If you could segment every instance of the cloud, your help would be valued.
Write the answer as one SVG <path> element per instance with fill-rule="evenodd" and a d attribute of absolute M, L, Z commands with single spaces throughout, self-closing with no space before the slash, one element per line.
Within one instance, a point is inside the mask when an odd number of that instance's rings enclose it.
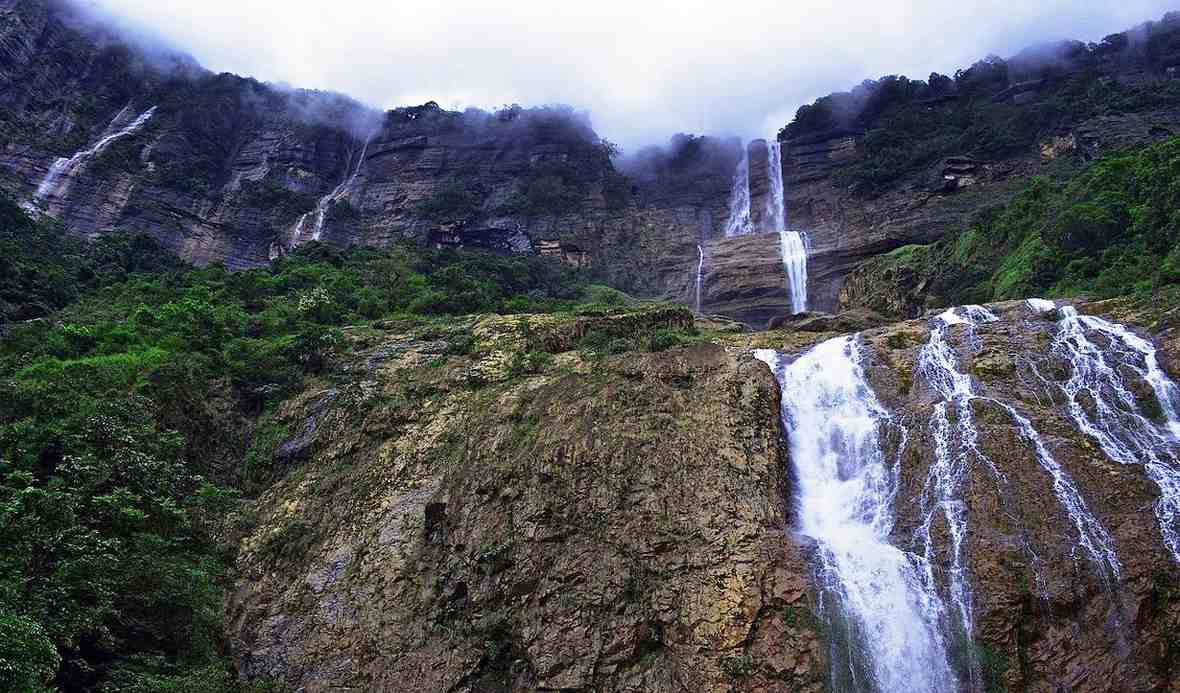
<path fill-rule="evenodd" d="M 632 149 L 681 131 L 754 137 L 774 132 L 791 118 L 796 107 L 817 97 L 888 73 L 923 78 L 932 71 L 950 72 L 992 52 L 1006 57 L 1035 42 L 1068 38 L 1093 40 L 1163 14 L 1169 6 L 1156 0 L 1097 3 L 1087 0 L 847 0 L 837 3 L 818 0 L 584 0 L 580 1 L 520 0 L 509 2 L 370 0 L 162 0 L 80 0 L 127 27 L 161 39 L 191 54 L 206 67 L 303 87 L 336 90 L 383 109 L 433 100 L 448 108 L 567 103 L 589 111 L 599 133 Z"/>

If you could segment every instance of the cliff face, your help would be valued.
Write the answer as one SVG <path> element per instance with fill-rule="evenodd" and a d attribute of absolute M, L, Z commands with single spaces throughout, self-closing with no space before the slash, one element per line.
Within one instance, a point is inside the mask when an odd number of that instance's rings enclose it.
<path fill-rule="evenodd" d="M 230 75 L 210 75 L 188 59 L 159 48 L 130 47 L 108 30 L 82 21 L 56 0 L 6 0 L 0 7 L 0 189 L 62 220 L 69 231 L 87 236 L 119 230 L 148 232 L 189 261 L 255 267 L 303 242 L 381 246 L 400 241 L 546 254 L 594 270 L 626 291 L 695 305 L 698 260 L 703 253 L 701 308 L 761 326 L 789 311 L 789 298 L 773 237 L 724 239 L 740 142 L 678 136 L 667 146 L 616 160 L 582 117 L 563 108 L 450 113 L 431 105 L 378 113 L 337 95 L 274 88 Z M 781 134 L 787 225 L 810 239 L 810 307 L 834 311 L 846 276 L 867 259 L 905 244 L 931 242 L 1002 199 L 1021 181 L 1063 161 L 1078 161 L 1180 132 L 1180 110 L 1170 92 L 1167 53 L 1149 66 L 1093 50 L 1102 62 L 1051 78 L 1024 79 L 1034 69 L 1014 59 L 1004 78 L 899 104 L 850 123 L 792 124 Z M 926 141 L 881 152 L 881 141 L 912 136 L 906 129 L 927 116 L 943 126 L 969 117 L 985 120 L 962 135 L 936 137 L 940 151 L 961 140 L 964 149 L 914 167 L 907 153 Z M 1141 89 L 1104 106 L 1057 114 L 1061 85 L 1075 78 L 1093 94 L 1107 89 Z M 769 194 L 767 145 L 757 140 L 748 145 L 752 220 L 758 226 Z M 1009 122 L 1036 122 L 1025 144 L 976 155 L 984 134 Z M 63 170 L 53 186 L 44 186 L 60 160 L 91 150 Z M 870 193 L 850 183 L 858 176 L 877 177 Z M 116 136 L 154 107 L 142 126 Z"/>
<path fill-rule="evenodd" d="M 258 502 L 258 527 L 242 542 L 241 577 L 229 607 L 229 627 L 244 674 L 277 678 L 309 692 L 350 687 L 367 690 L 734 690 L 811 691 L 822 691 L 823 658 L 807 599 L 805 550 L 786 540 L 784 498 L 789 492 L 778 427 L 778 394 L 771 376 L 759 363 L 717 344 L 666 353 L 588 360 L 568 346 L 587 332 L 621 329 L 631 336 L 691 318 L 680 310 L 635 318 L 574 324 L 542 316 L 481 319 L 455 328 L 476 335 L 475 358 L 443 356 L 447 343 L 398 334 L 371 335 L 355 359 L 339 365 L 347 384 L 310 390 L 278 414 L 295 436 L 277 451 L 289 455 L 297 468 Z M 504 366 L 532 340 L 557 353 L 551 363 L 522 378 Z"/>
<path fill-rule="evenodd" d="M 586 323 L 545 316 L 473 319 L 452 329 L 477 337 L 471 356 L 446 356 L 448 334 L 351 333 L 352 355 L 336 363 L 331 379 L 283 405 L 275 418 L 290 434 L 274 453 L 290 466 L 285 478 L 260 498 L 240 548 L 238 583 L 227 610 L 233 648 L 247 677 L 274 677 L 308 692 L 349 687 L 371 690 L 825 690 L 833 656 L 845 657 L 837 604 L 821 605 L 814 540 L 799 535 L 793 509 L 799 489 L 790 431 L 779 427 L 779 389 L 750 347 L 774 348 L 791 360 L 842 325 L 806 320 L 789 331 L 712 337 L 711 343 L 653 354 L 631 353 L 600 360 L 570 349 L 587 331 L 621 329 L 631 335 L 682 322 L 688 314 L 675 311 Z M 1073 423 L 1060 390 L 1071 370 L 1045 347 L 1059 332 L 1058 316 L 1015 302 L 991 307 L 999 319 L 979 326 L 951 325 L 946 340 L 979 397 L 971 402 L 980 453 L 959 470 L 965 526 L 963 572 L 974 594 L 972 637 L 948 636 L 950 656 L 966 690 L 1164 691 L 1176 684 L 1177 571 L 1152 509 L 1161 493 L 1141 464 L 1118 464 Z M 891 544 L 922 555 L 919 532 L 938 458 L 933 413 L 940 396 L 918 362 L 935 324 L 922 320 L 869 329 L 860 336 L 868 383 L 907 435 L 889 437 L 885 458 L 897 461 L 898 488 Z M 1077 517 L 1063 502 L 1062 482 L 1074 489 L 1108 536 L 1117 572 L 1079 544 Z M 946 603 L 953 556 L 951 527 L 938 516 L 931 529 L 933 574 Z M 1067 480 L 1055 479 L 1006 406 L 1026 418 Z M 513 369 L 514 354 L 542 345 L 555 355 L 529 375 Z M 1137 313 L 1121 303 L 1082 307 L 1133 321 Z M 1127 369 L 1126 382 L 1151 412 L 1149 388 Z M 1160 339 L 1164 362 L 1180 357 L 1174 338 Z"/>

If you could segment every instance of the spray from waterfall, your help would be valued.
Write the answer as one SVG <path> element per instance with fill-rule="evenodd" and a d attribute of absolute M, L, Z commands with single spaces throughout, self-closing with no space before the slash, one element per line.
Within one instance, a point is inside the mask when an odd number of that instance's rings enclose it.
<path fill-rule="evenodd" d="M 1125 327 L 1093 316 L 1081 316 L 1073 306 L 1062 306 L 1057 334 L 1051 348 L 1052 354 L 1070 362 L 1071 376 L 1061 387 L 1067 399 L 1069 412 L 1079 430 L 1096 441 L 1110 459 L 1125 465 L 1143 465 L 1148 476 L 1161 490 L 1154 510 L 1164 541 L 1176 561 L 1180 562 L 1180 419 L 1177 413 L 1180 402 L 1180 388 L 1160 369 L 1154 346 Z M 1139 377 L 1151 390 L 1136 397 L 1124 377 Z M 1104 345 L 1100 347 L 1089 339 L 1088 332 L 1099 335 Z M 1039 308 L 1046 311 L 1054 306 L 1042 303 Z"/>
<path fill-rule="evenodd" d="M 729 216 L 725 230 L 725 237 L 731 237 L 748 234 L 753 231 L 751 216 L 751 204 L 748 148 L 743 147 L 743 152 L 734 175 L 729 204 Z"/>
<path fill-rule="evenodd" d="M 949 662 L 943 631 L 945 607 L 926 576 L 930 573 L 924 558 L 904 551 L 888 543 L 894 522 L 893 505 L 898 487 L 898 463 L 888 464 L 880 439 L 881 432 L 896 425 L 876 397 L 864 376 L 859 346 L 854 336 L 825 341 L 789 364 L 776 352 L 758 349 L 755 356 L 770 366 L 782 388 L 782 424 L 788 435 L 796 474 L 799 531 L 817 542 L 817 578 L 822 597 L 821 614 L 829 621 L 833 689 L 840 690 L 928 693 L 957 690 L 959 684 Z"/>
<path fill-rule="evenodd" d="M 290 234 L 290 247 L 296 247 L 308 234 L 308 225 L 310 220 L 311 226 L 310 240 L 320 241 L 327 213 L 331 206 L 349 192 L 365 160 L 368 148 L 374 136 L 370 134 L 364 142 L 359 155 L 355 160 L 345 171 L 345 175 L 337 186 L 330 192 L 319 199 L 316 205 L 312 210 L 301 215 L 293 227 Z M 353 162 L 353 153 L 350 149 L 348 161 Z"/>
<path fill-rule="evenodd" d="M 47 198 L 60 196 L 63 186 L 70 180 L 77 169 L 87 161 L 97 156 L 110 145 L 117 140 L 135 133 L 143 127 L 156 111 L 156 106 L 151 107 L 128 124 L 118 129 L 114 130 L 130 108 L 128 105 L 120 111 L 107 127 L 106 134 L 90 147 L 80 151 L 69 157 L 58 158 L 52 165 L 34 193 L 31 205 L 27 205 L 26 209 L 34 209 Z"/>

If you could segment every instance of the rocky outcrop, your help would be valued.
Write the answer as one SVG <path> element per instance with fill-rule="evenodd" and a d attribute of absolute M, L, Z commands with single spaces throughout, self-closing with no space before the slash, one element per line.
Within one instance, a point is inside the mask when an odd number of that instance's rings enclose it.
<path fill-rule="evenodd" d="M 332 387 L 315 385 L 281 407 L 275 418 L 291 435 L 275 452 L 288 467 L 285 478 L 259 498 L 240 551 L 227 620 L 233 651 L 246 677 L 278 679 L 299 690 L 824 691 L 831 654 L 841 647 L 814 593 L 812 546 L 793 531 L 791 461 L 780 425 L 777 384 L 750 348 L 775 348 L 790 357 L 845 329 L 861 329 L 868 381 L 908 436 L 892 437 L 887 456 L 900 464 L 894 545 L 912 550 L 936 445 L 930 420 L 938 396 L 916 365 L 931 331 L 926 319 L 878 327 L 879 316 L 805 317 L 777 332 L 714 334 L 710 343 L 653 354 L 633 352 L 606 358 L 571 349 L 596 330 L 638 333 L 680 325 L 682 310 L 583 320 L 547 316 L 474 318 L 416 333 L 352 331 L 349 354 L 331 366 Z M 1073 424 L 1057 390 L 1069 370 L 1045 349 L 1056 328 L 1055 317 L 1015 302 L 991 307 L 1001 318 L 970 333 L 962 324 L 949 331 L 950 346 L 980 395 L 973 405 L 982 456 L 964 467 L 963 498 L 968 527 L 965 564 L 975 596 L 975 634 L 951 643 L 953 665 L 969 681 L 972 661 L 982 690 L 1165 691 L 1179 681 L 1172 633 L 1180 623 L 1179 573 L 1163 543 L 1152 509 L 1159 493 L 1140 466 L 1116 464 Z M 1117 577 L 1104 576 L 1077 545 L 1076 529 L 1057 497 L 1054 482 L 1003 405 L 1022 412 L 1110 535 L 1121 564 Z M 940 520 L 933 528 L 936 574 L 941 585 L 950 558 L 948 529 Z M 1138 320 L 1134 305 L 1104 302 L 1082 310 Z M 510 365 L 535 348 L 554 354 L 524 370 Z M 1160 338 L 1164 362 L 1175 363 L 1177 340 L 1168 333 Z M 459 357 L 448 341 L 470 333 L 476 341 Z"/>
<path fill-rule="evenodd" d="M 968 568 L 976 591 L 977 648 L 997 687 L 988 690 L 1049 690 L 1126 691 L 1171 690 L 1178 678 L 1169 634 L 1180 618 L 1180 603 L 1171 596 L 1179 574 L 1164 544 L 1151 509 L 1160 494 L 1141 466 L 1125 466 L 1107 458 L 1093 441 L 1077 429 L 1063 406 L 1059 388 L 1070 368 L 1045 349 L 1056 329 L 1053 315 L 1034 313 L 1023 301 L 992 306 L 1001 320 L 980 326 L 973 334 L 962 326 L 951 330 L 952 347 L 965 372 L 971 374 L 982 397 L 972 402 L 983 455 L 995 464 L 998 475 L 976 461 L 965 467 L 965 510 L 970 528 Z M 927 325 L 912 321 L 865 334 L 872 353 L 869 380 L 890 410 L 903 416 L 911 435 L 902 464 L 902 498 L 920 498 L 933 455 L 932 403 L 938 399 L 917 368 L 918 351 L 927 338 Z M 1034 449 L 998 402 L 1015 407 L 1032 421 L 1050 452 L 1078 488 L 1092 512 L 1109 531 L 1123 568 L 1112 585 L 1077 546 L 1077 534 L 1055 493 L 1052 477 L 1036 462 Z M 900 522 L 894 531 L 895 541 L 903 546 L 919 520 L 917 504 L 899 503 Z"/>
<path fill-rule="evenodd" d="M 599 690 L 822 691 L 824 657 L 807 589 L 805 549 L 785 539 L 787 481 L 777 421 L 778 397 L 772 376 L 759 363 L 717 344 L 589 362 L 569 351 L 535 373 L 472 387 L 467 358 L 442 356 L 445 346 L 404 335 L 383 335 L 338 369 L 352 378 L 336 395 L 314 390 L 287 404 L 278 416 L 302 442 L 310 414 L 316 416 L 314 456 L 258 500 L 257 526 L 242 543 L 237 588 L 230 598 L 227 623 L 241 670 L 248 677 L 272 677 L 300 690 L 451 691 Z M 537 331 L 526 316 L 473 326 L 480 345 L 497 345 L 481 363 L 513 342 L 527 343 Z"/>

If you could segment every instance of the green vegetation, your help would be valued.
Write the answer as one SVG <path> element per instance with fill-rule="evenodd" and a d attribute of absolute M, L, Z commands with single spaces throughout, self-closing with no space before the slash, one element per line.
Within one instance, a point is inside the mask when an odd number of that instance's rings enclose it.
<path fill-rule="evenodd" d="M 1100 160 L 1062 182 L 1036 177 L 1006 205 L 981 212 L 968 226 L 929 247 L 904 247 L 870 262 L 861 272 L 908 278 L 913 286 L 925 281 L 930 294 L 949 304 L 992 301 L 1037 295 L 1053 297 L 1084 294 L 1097 299 L 1132 294 L 1148 296 L 1161 289 L 1180 285 L 1180 137 Z"/>
<path fill-rule="evenodd" d="M 477 184 L 460 180 L 452 180 L 439 188 L 428 198 L 418 204 L 418 211 L 427 218 L 443 221 L 464 221 L 476 216 L 483 206 L 486 194 Z"/>
<path fill-rule="evenodd" d="M 185 267 L 146 237 L 109 237 L 89 245 L 66 237 L 50 223 L 34 222 L 9 203 L 0 201 L 0 612 L 0 690 L 234 691 L 237 677 L 222 653 L 221 605 L 226 568 L 233 559 L 234 533 L 246 520 L 243 497 L 275 479 L 274 451 L 289 433 L 267 414 L 278 401 L 318 374 L 344 343 L 342 327 L 375 319 L 429 326 L 450 313 L 568 311 L 579 305 L 626 301 L 609 289 L 589 287 L 582 273 L 540 258 L 453 251 L 421 251 L 407 247 L 343 252 L 314 243 L 266 268 L 230 274 L 222 267 Z M 266 547 L 277 557 L 296 556 L 308 533 L 296 522 Z M 528 352 L 513 366 L 524 374 L 549 364 L 549 354 Z M 457 335 L 454 350 L 471 350 L 470 338 Z"/>
<path fill-rule="evenodd" d="M 947 156 L 967 156 L 993 160 L 1030 152 L 1045 137 L 1093 116 L 1143 111 L 1180 105 L 1180 84 L 1175 81 L 1121 80 L 1113 76 L 1130 69 L 1161 76 L 1180 47 L 1180 15 L 1172 13 L 1159 22 L 1145 24 L 1140 30 L 1108 36 L 1100 43 L 1065 42 L 1031 49 L 1007 61 L 993 55 L 955 73 L 954 78 L 934 73 L 926 81 L 893 75 L 866 81 L 849 92 L 831 94 L 799 109 L 793 121 L 779 133 L 779 139 L 806 139 L 842 131 L 864 133 L 859 146 L 862 159 L 835 172 L 838 180 L 859 193 L 871 195 L 893 186 L 905 174 L 916 172 Z"/>

